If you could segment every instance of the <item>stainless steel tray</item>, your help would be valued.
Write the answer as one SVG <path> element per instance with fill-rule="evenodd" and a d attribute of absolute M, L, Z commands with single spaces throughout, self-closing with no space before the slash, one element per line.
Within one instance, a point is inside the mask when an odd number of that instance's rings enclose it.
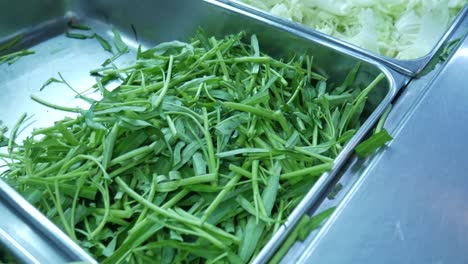
<path fill-rule="evenodd" d="M 445 32 L 429 53 L 422 57 L 415 59 L 407 60 L 397 59 L 381 55 L 363 48 L 354 45 L 342 40 L 320 32 L 298 23 L 272 15 L 267 12 L 251 6 L 238 0 L 217 0 L 225 3 L 242 10 L 265 18 L 266 19 L 280 23 L 295 30 L 297 30 L 335 43 L 339 45 L 355 51 L 400 72 L 409 76 L 417 76 L 428 65 L 430 61 L 441 49 L 446 42 L 458 28 L 467 27 L 468 23 L 464 19 L 468 14 L 468 6 L 465 6 L 456 17 L 449 28 Z M 462 35 L 463 33 L 457 36 L 457 37 Z"/>
<path fill-rule="evenodd" d="M 318 198 L 333 179 L 354 148 L 370 129 L 401 87 L 407 83 L 409 78 L 402 76 L 391 69 L 386 68 L 371 58 L 322 37 L 306 33 L 277 22 L 216 1 L 196 1 L 186 0 L 164 1 L 144 0 L 138 1 L 84 0 L 68 1 L 66 6 L 59 0 L 48 0 L 35 8 L 21 9 L 35 0 L 23 0 L 7 4 L 7 8 L 0 9 L 0 25 L 8 25 L 8 30 L 0 32 L 0 44 L 19 33 L 24 35 L 23 47 L 31 47 L 37 54 L 22 58 L 12 65 L 0 65 L 0 120 L 11 126 L 24 111 L 34 115 L 34 122 L 22 132 L 21 137 L 25 136 L 34 128 L 52 124 L 54 120 L 63 117 L 63 113 L 50 110 L 29 100 L 31 94 L 38 94 L 40 86 L 50 77 L 55 76 L 60 71 L 70 84 L 78 89 L 84 90 L 92 84 L 94 80 L 87 71 L 98 66 L 108 55 L 96 41 L 81 41 L 67 38 L 62 34 L 66 29 L 66 21 L 72 17 L 81 21 L 103 36 L 111 37 L 110 25 L 117 27 L 123 34 L 124 41 L 135 51 L 139 42 L 147 47 L 163 41 L 177 40 L 186 40 L 193 35 L 198 27 L 202 27 L 208 34 L 220 36 L 241 31 L 251 34 L 255 33 L 260 41 L 262 50 L 276 57 L 282 57 L 292 53 L 308 53 L 314 55 L 314 63 L 321 66 L 329 75 L 332 81 L 341 82 L 349 70 L 357 63 L 361 63 L 361 69 L 357 79 L 357 83 L 367 84 L 382 72 L 386 75 L 386 81 L 380 83 L 369 99 L 369 109 L 371 113 L 367 120 L 337 158 L 333 169 L 328 173 L 324 174 L 290 216 L 287 221 L 255 259 L 256 263 L 266 262 L 300 218 Z M 0 211 L 0 217 L 13 212 L 18 218 L 13 217 L 9 218 L 11 222 L 0 221 L 0 235 L 2 241 L 9 239 L 8 246 L 25 261 L 34 262 L 35 256 L 29 256 L 24 252 L 33 252 L 40 255 L 48 251 L 59 251 L 64 258 L 56 260 L 60 262 L 74 260 L 91 260 L 88 256 L 50 222 L 3 183 L 0 186 L 1 195 L 0 203 L 11 206 Z M 74 94 L 57 86 L 52 85 L 40 93 L 40 97 L 50 101 L 59 101 L 63 104 L 78 105 L 78 101 L 72 100 Z M 42 240 L 19 239 L 26 229 L 30 234 L 39 236 Z M 13 19 L 6 15 L 11 10 L 21 10 L 26 13 Z M 25 228 L 8 228 L 13 224 L 24 224 Z M 53 243 L 47 243 L 48 239 L 60 241 L 59 246 Z M 132 59 L 131 55 L 121 61 Z"/>

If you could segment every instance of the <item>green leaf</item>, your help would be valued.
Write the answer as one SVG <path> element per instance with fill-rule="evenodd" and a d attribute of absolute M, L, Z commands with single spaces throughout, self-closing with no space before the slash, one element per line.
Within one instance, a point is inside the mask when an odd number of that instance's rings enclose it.
<path fill-rule="evenodd" d="M 254 56 L 260 56 L 260 52 L 258 40 L 256 36 L 257 35 L 252 35 L 251 38 L 251 45 L 254 52 Z M 253 69 L 252 67 L 252 72 L 253 74 L 257 74 L 258 73 L 260 68 L 259 64 L 254 64 Z"/>
<path fill-rule="evenodd" d="M 44 90 L 46 87 L 52 83 L 62 83 L 64 82 L 55 78 L 52 77 L 50 78 L 41 86 L 40 91 Z"/>
<path fill-rule="evenodd" d="M 443 48 L 442 52 L 439 56 L 440 60 L 442 61 L 446 61 L 452 53 L 455 48 L 457 47 L 460 42 L 462 38 L 460 37 L 458 38 L 453 40 L 445 44 L 445 45 Z"/>
<path fill-rule="evenodd" d="M 7 51 L 11 49 L 19 43 L 23 38 L 23 36 L 21 35 L 17 35 L 9 41 L 1 45 L 0 46 L 0 53 Z"/>
<path fill-rule="evenodd" d="M 269 263 L 274 264 L 279 263 L 290 248 L 296 241 L 298 237 L 299 230 L 300 230 L 310 221 L 310 217 L 306 215 L 304 215 L 299 221 L 291 232 L 278 250 L 277 250 L 273 256 L 269 261 Z"/>
<path fill-rule="evenodd" d="M 102 254 L 107 257 L 111 256 L 115 251 L 116 248 L 117 238 L 118 237 L 114 237 L 111 241 L 106 247 L 103 251 L 103 253 Z"/>
<path fill-rule="evenodd" d="M 336 208 L 334 207 L 330 207 L 332 208 L 327 209 L 312 217 L 303 225 L 301 227 L 298 231 L 298 239 L 302 241 L 304 241 L 311 232 L 316 229 L 333 213 Z"/>
<path fill-rule="evenodd" d="M 223 158 L 232 156 L 249 154 L 258 153 L 270 153 L 271 151 L 271 150 L 263 148 L 240 148 L 242 149 L 238 149 L 224 152 L 218 153 L 215 155 L 219 158 Z"/>
<path fill-rule="evenodd" d="M 243 197 L 242 196 L 238 196 L 236 199 L 240 206 L 250 214 L 255 217 L 259 216 L 259 219 L 266 223 L 274 223 L 275 221 L 275 220 L 265 216 L 261 214 L 257 214 L 254 206 L 247 200 Z"/>
<path fill-rule="evenodd" d="M 223 120 L 216 125 L 216 132 L 220 135 L 231 135 L 239 126 L 248 122 L 249 118 L 250 117 L 246 114 L 241 113 L 241 114 L 234 115 L 230 117 Z"/>
<path fill-rule="evenodd" d="M 113 127 L 112 128 L 106 137 L 104 141 L 103 148 L 103 156 L 102 165 L 106 170 L 109 165 L 113 155 L 115 142 L 118 136 L 119 130 L 119 123 L 114 123 Z"/>
<path fill-rule="evenodd" d="M 118 30 L 114 27 L 113 26 L 112 31 L 114 35 L 114 45 L 119 53 L 126 53 L 129 51 L 128 46 L 124 43 Z"/>
<path fill-rule="evenodd" d="M 67 24 L 70 28 L 75 29 L 89 31 L 87 30 L 91 30 L 92 29 L 88 26 L 81 24 L 77 23 L 76 21 L 70 20 Z"/>
<path fill-rule="evenodd" d="M 79 39 L 81 40 L 94 38 L 94 35 L 88 35 L 79 33 L 67 32 L 65 34 L 66 37 L 75 39 Z"/>
<path fill-rule="evenodd" d="M 356 79 L 358 73 L 360 68 L 360 63 L 357 63 L 348 74 L 345 79 L 343 83 L 335 90 L 335 93 L 339 94 L 342 93 L 352 85 Z"/>
<path fill-rule="evenodd" d="M 244 233 L 245 235 L 241 243 L 238 253 L 239 257 L 245 262 L 249 260 L 253 254 L 256 246 L 260 238 L 264 231 L 265 227 L 265 222 L 257 222 L 255 216 L 250 216 L 248 220 Z"/>
<path fill-rule="evenodd" d="M 112 53 L 112 46 L 110 45 L 108 41 L 98 34 L 96 33 L 95 32 L 94 36 L 104 50 L 109 52 Z"/>
<path fill-rule="evenodd" d="M 102 67 L 103 65 L 103 67 L 108 65 L 115 61 L 116 60 L 121 56 L 123 55 L 121 54 L 125 54 L 120 52 L 116 54 L 115 54 L 111 57 L 105 60 L 101 65 Z"/>
<path fill-rule="evenodd" d="M 205 51 L 209 51 L 212 48 L 210 43 L 209 42 L 208 37 L 206 33 L 202 28 L 198 28 L 196 32 L 196 39 L 198 39 L 202 44 Z"/>
<path fill-rule="evenodd" d="M 194 54 L 194 47 L 190 44 L 178 41 L 172 41 L 170 42 L 164 42 L 156 46 L 145 51 L 141 54 L 141 58 L 151 58 L 156 55 L 161 56 L 169 57 L 171 55 L 178 59 L 183 59 Z"/>
<path fill-rule="evenodd" d="M 1 124 L 3 123 L 0 119 L 0 148 L 3 147 L 7 146 L 9 141 L 5 134 L 8 130 L 9 129 L 5 126 Z"/>
<path fill-rule="evenodd" d="M 373 153 L 378 149 L 393 139 L 388 133 L 385 129 L 384 129 L 379 132 L 373 135 L 369 138 L 358 145 L 355 149 L 356 154 L 361 158 L 365 158 L 369 156 Z"/>
<path fill-rule="evenodd" d="M 21 50 L 19 51 L 5 54 L 0 56 L 0 65 L 4 63 L 8 63 L 8 65 L 10 65 L 17 61 L 19 58 L 30 55 L 35 54 L 35 52 L 30 50 Z"/>
<path fill-rule="evenodd" d="M 330 200 L 334 200 L 337 194 L 342 190 L 343 186 L 341 183 L 337 183 L 329 193 L 327 196 L 328 199 Z"/>
<path fill-rule="evenodd" d="M 113 113 L 117 113 L 123 111 L 143 112 L 147 109 L 147 108 L 148 107 L 138 106 L 117 106 L 113 107 L 107 108 L 103 110 L 99 110 L 94 112 L 94 115 L 103 115 Z"/>

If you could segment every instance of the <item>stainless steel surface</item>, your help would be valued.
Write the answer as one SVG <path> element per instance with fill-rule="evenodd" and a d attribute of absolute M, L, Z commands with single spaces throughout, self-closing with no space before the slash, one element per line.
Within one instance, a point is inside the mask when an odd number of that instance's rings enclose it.
<path fill-rule="evenodd" d="M 246 4 L 238 0 L 217 0 L 219 1 L 254 14 L 279 23 L 305 33 L 322 38 L 335 43 L 338 45 L 354 50 L 359 53 L 375 60 L 397 71 L 409 76 L 416 76 L 427 66 L 432 57 L 434 57 L 440 50 L 440 49 L 458 28 L 466 27 L 468 25 L 468 21 L 464 19 L 468 14 L 468 6 L 465 6 L 463 10 L 459 13 L 450 26 L 428 54 L 420 58 L 408 60 L 404 60 L 387 57 L 351 44 L 347 42 L 323 33 L 319 32 L 301 24 L 296 22 L 274 16 L 265 11 L 259 9 Z"/>
<path fill-rule="evenodd" d="M 1 219 L 0 230 L 0 242 L 10 249 L 15 256 L 24 263 L 63 263 L 80 260 L 87 263 L 97 263 L 44 216 L 33 207 L 22 197 L 4 182 L 0 180 L 0 215 Z"/>
<path fill-rule="evenodd" d="M 310 243 L 297 263 L 468 263 L 468 256 L 466 252 L 468 245 L 468 191 L 468 179 L 465 175 L 468 168 L 464 139 L 468 130 L 467 123 L 468 112 L 467 103 L 468 97 L 466 68 L 468 64 L 468 38 L 464 38 L 461 46 L 446 64 L 439 66 L 427 76 L 411 82 L 405 90 L 386 123 L 386 127 L 395 138 L 389 146 L 368 162 L 361 163 L 354 160 L 344 174 L 357 181 L 330 219 Z"/>
<path fill-rule="evenodd" d="M 28 96 L 35 94 L 48 101 L 58 101 L 63 104 L 86 107 L 81 102 L 73 99 L 73 94 L 59 85 L 51 85 L 39 93 L 39 88 L 49 77 L 56 76 L 59 71 L 75 89 L 85 90 L 94 82 L 87 72 L 108 57 L 96 41 L 68 39 L 63 36 L 65 15 L 75 17 L 92 26 L 95 31 L 106 37 L 111 37 L 110 24 L 116 26 L 123 34 L 125 42 L 135 50 L 138 43 L 148 46 L 164 41 L 177 39 L 186 40 L 193 35 L 196 29 L 201 26 L 209 34 L 220 36 L 231 33 L 237 33 L 242 30 L 249 34 L 257 34 L 262 50 L 277 57 L 284 57 L 291 53 L 309 53 L 314 55 L 314 64 L 319 66 L 329 74 L 331 81 L 340 83 L 348 72 L 357 62 L 361 62 L 361 70 L 356 81 L 364 86 L 383 71 L 387 77 L 369 97 L 369 109 L 372 113 L 357 134 L 348 144 L 337 159 L 333 170 L 321 178 L 290 217 L 286 223 L 261 252 L 255 262 L 259 263 L 267 260 L 299 219 L 318 198 L 332 180 L 355 146 L 369 130 L 400 88 L 406 84 L 409 78 L 401 76 L 394 71 L 385 68 L 357 53 L 339 45 L 328 42 L 320 37 L 307 34 L 255 15 L 216 1 L 192 1 L 188 0 L 166 1 L 137 1 L 84 0 L 67 2 L 69 8 L 55 17 L 46 16 L 36 24 L 12 27 L 25 35 L 25 46 L 30 46 L 37 54 L 22 58 L 11 66 L 0 65 L 0 103 L 1 107 L 0 118 L 11 126 L 24 111 L 34 115 L 33 122 L 22 133 L 20 138 L 26 136 L 33 127 L 39 127 L 52 124 L 54 120 L 63 117 L 63 113 L 47 109 L 31 101 Z M 10 222 L 0 221 L 0 230 L 7 230 L 11 224 L 25 225 L 31 236 L 63 238 L 65 243 L 58 248 L 52 248 L 46 243 L 28 244 L 27 246 L 75 255 L 81 252 L 64 237 L 62 233 L 40 214 L 32 210 L 32 214 L 24 214 L 22 218 L 11 218 Z M 9 190 L 0 185 L 5 194 L 0 201 L 4 204 L 14 205 L 9 207 L 24 212 L 31 211 L 29 206 L 22 200 L 18 203 L 13 203 L 17 197 Z M 22 250 L 16 246 L 22 243 L 14 236 L 4 236 L 2 240 L 15 240 L 9 244 L 13 249 Z M 8 214 L 11 210 L 1 209 L 0 215 Z M 119 61 L 124 63 L 129 61 L 132 55 Z M 39 254 L 44 251 L 28 251 Z M 2 8 L 0 15 L 8 10 Z M 11 36 L 10 32 L 2 37 Z"/>
<path fill-rule="evenodd" d="M 65 13 L 67 1 L 55 0 L 38 0 L 34 1 L 28 0 L 17 0 L 14 2 L 7 0 L 0 0 L 0 41 L 4 38 L 18 33 L 18 32 L 44 22 L 50 20 L 60 17 Z"/>

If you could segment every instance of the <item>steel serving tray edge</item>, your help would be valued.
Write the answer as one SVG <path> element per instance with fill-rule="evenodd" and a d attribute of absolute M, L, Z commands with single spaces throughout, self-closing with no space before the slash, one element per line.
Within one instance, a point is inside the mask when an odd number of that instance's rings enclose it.
<path fill-rule="evenodd" d="M 278 32 L 288 36 L 281 36 L 280 40 L 293 40 L 325 52 L 327 56 L 334 55 L 346 62 L 353 64 L 359 61 L 363 64 L 364 70 L 385 73 L 387 81 L 385 94 L 365 123 L 336 159 L 335 167 L 328 173 L 324 174 L 307 194 L 299 205 L 289 217 L 287 222 L 274 236 L 253 262 L 258 263 L 266 262 L 299 219 L 317 200 L 320 195 L 337 174 L 339 169 L 349 156 L 353 149 L 369 130 L 394 97 L 399 89 L 405 85 L 409 79 L 384 66 L 370 58 L 324 39 L 319 36 L 312 36 L 300 31 L 285 26 L 281 24 L 216 1 L 207 0 L 198 2 L 186 1 L 174 1 L 169 4 L 159 4 L 163 9 L 185 4 L 189 6 L 176 12 L 177 16 L 188 15 L 189 20 L 176 25 L 162 24 L 158 30 L 167 32 L 165 36 L 152 35 L 156 30 L 145 32 L 140 36 L 141 43 L 147 38 L 149 44 L 191 35 L 198 25 L 189 19 L 200 19 L 199 23 L 211 29 L 208 33 L 219 34 L 227 34 L 226 29 L 232 33 L 241 29 L 246 29 L 246 24 L 255 30 L 262 29 L 267 32 L 257 32 L 263 34 L 266 39 L 278 39 L 275 33 L 269 36 L 267 31 Z M 125 32 L 130 32 L 129 26 L 136 27 L 144 25 L 151 21 L 145 20 L 145 16 L 130 17 L 125 12 L 125 1 L 114 1 L 109 13 L 103 12 L 102 7 L 109 7 L 110 2 L 105 0 L 99 1 L 75 1 L 71 3 L 71 13 L 64 12 L 64 18 L 74 14 L 81 19 L 97 19 L 107 24 L 111 23 L 119 27 Z M 28 219 L 22 221 L 40 229 L 39 234 L 46 237 L 54 237 L 64 245 L 55 249 L 71 254 L 82 260 L 90 260 L 88 256 L 47 219 L 10 188 L 1 183 L 0 187 L 5 194 L 3 201 L 15 205 L 15 210 L 20 210 Z M 211 28 L 208 24 L 213 22 L 204 20 L 207 15 L 214 16 L 218 19 L 224 19 L 223 23 L 218 23 Z M 141 11 L 153 9 L 159 5 L 158 4 L 142 1 Z M 288 43 L 289 49 L 295 49 L 294 43 Z M 117 10 L 123 12 L 117 16 L 112 12 Z M 349 68 L 350 64 L 341 68 L 342 72 Z M 164 17 L 164 11 L 157 10 L 160 16 Z M 228 19 L 242 19 L 235 23 Z M 340 69 L 335 69 L 331 72 L 338 73 Z M 125 41 L 131 41 L 131 37 L 126 37 Z M 184 25 L 188 28 L 183 28 L 180 24 Z M 174 12 L 168 14 L 174 16 Z M 53 69 L 57 71 L 61 69 Z"/>
<path fill-rule="evenodd" d="M 0 179 L 0 213 L 2 220 L 2 224 L 0 224 L 0 242 L 6 245 L 19 260 L 26 263 L 61 263 L 79 260 L 89 263 L 97 263 L 85 251 L 76 244 L 56 226 L 13 189 Z M 47 245 L 47 247 L 40 246 Z"/>

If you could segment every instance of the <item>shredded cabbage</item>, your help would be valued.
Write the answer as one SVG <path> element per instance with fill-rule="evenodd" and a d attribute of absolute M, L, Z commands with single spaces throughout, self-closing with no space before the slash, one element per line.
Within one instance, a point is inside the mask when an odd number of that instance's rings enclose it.
<path fill-rule="evenodd" d="M 276 16 L 304 24 L 309 27 L 385 56 L 403 59 L 414 59 L 427 55 L 443 34 L 458 13 L 468 1 L 468 0 L 241 0 L 253 6 L 267 11 Z"/>

